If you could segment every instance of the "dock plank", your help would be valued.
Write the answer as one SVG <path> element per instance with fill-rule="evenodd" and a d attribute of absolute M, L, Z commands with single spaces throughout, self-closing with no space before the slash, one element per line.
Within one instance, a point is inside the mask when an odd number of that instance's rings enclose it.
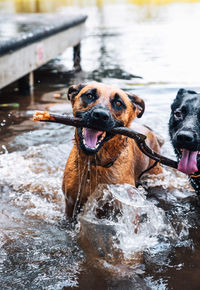
<path fill-rule="evenodd" d="M 85 26 L 84 26 L 87 16 L 83 15 L 69 16 L 61 14 L 19 14 L 17 15 L 6 15 L 0 18 L 0 88 L 5 86 L 33 71 L 50 60 L 56 57 L 64 51 L 68 47 L 74 47 L 79 44 L 84 35 Z"/>

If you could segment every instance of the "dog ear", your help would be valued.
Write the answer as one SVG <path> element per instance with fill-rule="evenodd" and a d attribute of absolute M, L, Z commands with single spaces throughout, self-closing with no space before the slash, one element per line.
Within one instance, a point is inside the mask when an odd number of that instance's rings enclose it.
<path fill-rule="evenodd" d="M 177 93 L 177 97 L 181 97 L 186 93 L 188 92 L 184 89 L 182 88 L 180 89 L 179 89 Z"/>
<path fill-rule="evenodd" d="M 192 90 L 186 90 L 182 88 L 178 90 L 176 97 L 173 102 L 171 106 L 172 113 L 177 107 L 179 107 L 180 106 L 182 102 L 185 95 L 190 94 L 196 94 L 198 93 Z"/>
<path fill-rule="evenodd" d="M 196 94 L 198 93 L 192 90 L 191 90 L 186 91 L 190 94 Z"/>
<path fill-rule="evenodd" d="M 180 89 L 179 90 L 177 94 L 177 96 L 178 98 L 183 96 L 185 94 L 196 94 L 198 93 L 192 90 L 186 90 L 182 88 Z"/>
<path fill-rule="evenodd" d="M 187 92 L 185 89 L 181 88 L 182 89 L 179 89 L 175 98 L 173 101 L 173 103 L 171 105 L 171 109 L 172 113 L 176 108 L 178 108 L 182 102 L 184 95 L 188 93 Z"/>
<path fill-rule="evenodd" d="M 138 118 L 141 118 L 145 110 L 145 104 L 143 100 L 137 96 L 133 94 L 129 93 L 127 93 L 128 96 L 132 103 L 134 107 L 135 109 L 136 107 L 136 113 Z"/>
<path fill-rule="evenodd" d="M 85 88 L 85 84 L 79 84 L 77 85 L 73 85 L 69 87 L 68 92 L 68 100 L 70 100 L 72 102 L 74 99 L 77 94 L 78 96 L 78 94 L 81 90 L 84 86 Z"/>

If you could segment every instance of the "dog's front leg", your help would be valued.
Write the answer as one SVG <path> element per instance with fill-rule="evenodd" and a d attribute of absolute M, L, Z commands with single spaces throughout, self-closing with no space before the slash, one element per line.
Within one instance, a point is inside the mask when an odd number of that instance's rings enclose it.
<path fill-rule="evenodd" d="M 65 202 L 66 208 L 65 207 L 66 216 L 71 219 L 72 219 L 74 214 L 75 208 L 77 201 L 79 189 L 79 174 L 77 156 L 75 147 L 73 147 L 66 164 L 63 178 L 63 182 L 62 187 L 65 198 Z"/>
<path fill-rule="evenodd" d="M 85 178 L 80 184 L 80 180 L 77 177 L 69 180 L 69 174 L 67 178 L 68 179 L 64 178 L 63 183 L 63 190 L 65 197 L 65 213 L 69 220 L 73 221 L 75 220 L 77 215 L 80 211 L 82 207 L 86 201 L 87 200 L 84 195 L 84 191 L 86 186 L 86 182 Z"/>
<path fill-rule="evenodd" d="M 65 210 L 66 216 L 70 219 L 74 218 L 76 202 L 77 201 L 78 189 L 78 178 L 76 181 L 76 178 L 72 178 L 70 171 L 66 170 L 65 171 L 63 182 L 63 191 L 65 198 Z"/>
<path fill-rule="evenodd" d="M 70 219 L 75 219 L 75 217 L 80 210 L 81 206 L 86 202 L 87 198 L 86 190 L 87 172 L 87 166 L 88 164 L 86 159 L 85 161 L 87 162 L 82 163 L 79 155 L 76 150 L 76 149 L 75 145 L 71 152 L 67 161 L 64 173 L 62 189 L 65 197 L 66 212 L 66 216 Z"/>

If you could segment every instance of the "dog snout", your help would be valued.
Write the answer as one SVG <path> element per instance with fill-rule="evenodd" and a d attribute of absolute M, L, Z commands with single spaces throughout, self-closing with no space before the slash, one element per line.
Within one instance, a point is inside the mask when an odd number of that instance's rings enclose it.
<path fill-rule="evenodd" d="M 184 148 L 185 146 L 189 148 L 187 149 L 191 149 L 188 147 L 192 147 L 196 145 L 197 141 L 197 137 L 195 133 L 196 132 L 191 131 L 187 130 L 189 131 L 181 131 L 177 133 L 176 137 L 177 143 L 180 145 L 178 146 Z"/>
<path fill-rule="evenodd" d="M 92 115 L 93 119 L 97 121 L 104 121 L 104 122 L 109 120 L 110 119 L 110 115 L 109 111 L 107 111 L 103 109 L 98 108 L 98 109 L 93 110 Z"/>

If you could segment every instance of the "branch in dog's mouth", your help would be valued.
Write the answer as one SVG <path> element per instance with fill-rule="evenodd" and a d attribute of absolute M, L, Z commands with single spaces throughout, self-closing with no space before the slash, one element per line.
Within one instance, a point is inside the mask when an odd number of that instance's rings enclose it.
<path fill-rule="evenodd" d="M 83 120 L 79 118 L 74 118 L 64 115 L 54 114 L 46 112 L 36 112 L 33 117 L 33 121 L 40 121 L 53 122 L 60 123 L 65 125 L 77 127 L 81 132 L 84 131 L 83 134 L 85 142 L 88 147 L 93 150 L 94 146 L 96 146 L 100 140 L 100 144 L 103 143 L 106 138 L 106 132 L 102 131 L 101 128 L 92 127 L 87 124 L 85 124 Z M 145 142 L 146 136 L 142 134 L 130 129 L 126 127 L 116 127 L 118 128 L 113 128 L 108 131 L 109 134 L 113 136 L 117 134 L 123 135 L 128 137 L 134 139 L 139 149 L 146 155 L 150 158 L 164 165 L 177 169 L 179 164 L 175 161 L 161 155 L 157 153 L 147 146 Z M 86 127 L 88 129 L 82 129 Z"/>

